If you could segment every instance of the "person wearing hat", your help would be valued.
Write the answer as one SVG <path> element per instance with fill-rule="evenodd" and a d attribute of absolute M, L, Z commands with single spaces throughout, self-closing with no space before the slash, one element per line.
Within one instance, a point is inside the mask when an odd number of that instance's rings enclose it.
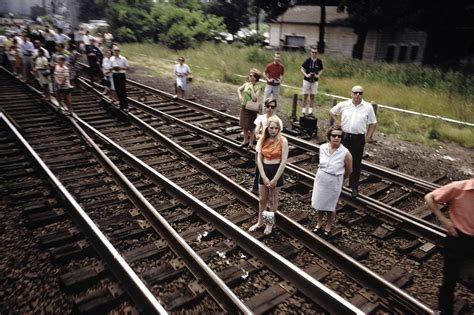
<path fill-rule="evenodd" d="M 87 58 L 89 66 L 89 71 L 91 84 L 93 85 L 94 79 L 96 76 L 100 79 L 102 76 L 101 66 L 102 64 L 103 55 L 101 51 L 97 46 L 96 40 L 95 38 L 91 38 L 91 46 L 90 44 L 87 52 L 86 50 L 87 56 Z"/>
<path fill-rule="evenodd" d="M 110 61 L 112 68 L 113 83 L 115 88 L 116 94 L 119 100 L 120 107 L 123 111 L 128 112 L 128 104 L 126 88 L 126 73 L 129 69 L 128 60 L 124 57 L 120 55 L 120 50 L 118 46 L 114 46 L 113 51 L 113 55 L 110 59 Z"/>

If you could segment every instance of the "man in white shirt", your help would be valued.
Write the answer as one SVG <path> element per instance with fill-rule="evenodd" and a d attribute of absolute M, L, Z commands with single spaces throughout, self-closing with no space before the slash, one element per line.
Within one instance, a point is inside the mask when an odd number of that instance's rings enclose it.
<path fill-rule="evenodd" d="M 126 58 L 120 55 L 120 51 L 119 47 L 115 46 L 113 50 L 113 55 L 110 59 L 112 69 L 112 73 L 115 90 L 120 103 L 120 107 L 124 112 L 128 112 L 128 104 L 126 86 L 126 72 L 129 68 L 128 62 Z"/>
<path fill-rule="evenodd" d="M 374 110 L 371 104 L 361 99 L 365 89 L 361 86 L 357 85 L 352 88 L 351 94 L 353 99 L 338 103 L 337 105 L 330 109 L 330 114 L 336 124 L 341 124 L 344 134 L 342 144 L 351 152 L 353 159 L 353 171 L 350 177 L 349 184 L 352 190 L 352 197 L 355 198 L 358 196 L 358 187 L 361 169 L 363 152 L 365 144 L 371 139 L 376 128 L 377 122 Z M 337 118 L 339 114 L 341 119 Z"/>

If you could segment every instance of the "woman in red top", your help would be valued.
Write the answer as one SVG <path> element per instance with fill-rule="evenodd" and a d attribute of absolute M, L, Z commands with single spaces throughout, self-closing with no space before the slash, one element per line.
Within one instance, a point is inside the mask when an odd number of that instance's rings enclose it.
<path fill-rule="evenodd" d="M 250 227 L 249 231 L 254 231 L 259 228 L 265 226 L 264 234 L 270 234 L 272 230 L 274 222 L 274 214 L 277 210 L 278 206 L 278 198 L 281 187 L 284 183 L 283 176 L 284 169 L 287 161 L 288 153 L 288 143 L 286 138 L 281 135 L 282 125 L 281 120 L 274 115 L 268 118 L 265 130 L 257 145 L 259 149 L 258 151 L 257 164 L 260 173 L 259 188 L 260 197 L 259 204 L 259 211 L 257 223 Z M 270 215 L 264 220 L 263 212 L 266 210 L 268 204 Z"/>

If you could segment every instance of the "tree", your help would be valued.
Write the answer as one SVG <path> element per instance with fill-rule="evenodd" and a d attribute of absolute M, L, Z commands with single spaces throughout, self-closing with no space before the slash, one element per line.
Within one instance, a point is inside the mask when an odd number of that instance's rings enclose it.
<path fill-rule="evenodd" d="M 239 30 L 241 28 L 249 24 L 248 0 L 217 0 L 211 3 L 206 6 L 205 11 L 206 12 L 223 18 L 224 24 L 226 25 L 228 32 L 232 34 L 236 34 Z"/>
<path fill-rule="evenodd" d="M 151 17 L 153 21 L 155 36 L 159 41 L 171 48 L 176 49 L 182 49 L 191 47 L 197 42 L 210 39 L 218 32 L 224 31 L 225 27 L 222 18 L 211 15 L 205 15 L 203 11 L 197 10 L 192 11 L 186 8 L 179 8 L 170 4 L 157 4 L 152 8 Z"/>
<path fill-rule="evenodd" d="M 151 1 L 147 0 L 119 0 L 110 3 L 106 9 L 107 16 L 108 16 L 112 26 L 115 30 L 121 28 L 123 34 L 127 34 L 126 38 L 136 38 L 137 41 L 141 41 L 146 38 L 150 38 L 153 34 L 152 29 L 153 20 L 152 20 L 149 12 L 151 8 Z M 130 29 L 134 33 L 130 35 Z"/>
<path fill-rule="evenodd" d="M 80 21 L 87 21 L 91 19 L 100 19 L 104 18 L 105 14 L 105 5 L 103 1 L 91 0 L 78 0 L 77 2 L 79 13 L 78 12 L 78 17 Z"/>

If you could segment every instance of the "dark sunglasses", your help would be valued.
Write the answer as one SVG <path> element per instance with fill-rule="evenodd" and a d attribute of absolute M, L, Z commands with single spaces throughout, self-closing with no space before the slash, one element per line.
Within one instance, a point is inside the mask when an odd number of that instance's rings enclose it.
<path fill-rule="evenodd" d="M 265 107 L 268 108 L 272 108 L 272 109 L 276 108 L 276 105 L 274 105 L 266 104 Z"/>
<path fill-rule="evenodd" d="M 351 92 L 357 95 L 363 95 L 364 92 L 360 91 L 353 91 Z"/>
<path fill-rule="evenodd" d="M 344 136 L 340 135 L 331 134 L 331 137 L 337 138 L 341 138 Z"/>

